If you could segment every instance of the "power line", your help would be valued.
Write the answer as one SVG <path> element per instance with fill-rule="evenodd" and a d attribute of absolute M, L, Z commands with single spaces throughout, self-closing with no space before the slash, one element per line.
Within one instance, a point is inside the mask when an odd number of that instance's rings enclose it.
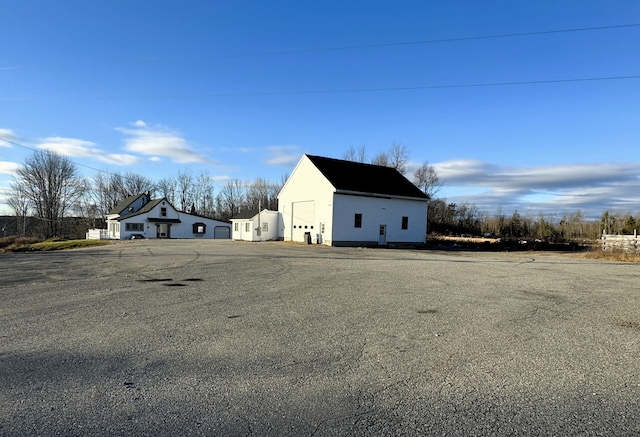
<path fill-rule="evenodd" d="M 0 140 L 15 146 L 34 151 L 40 153 L 46 153 L 47 150 L 38 149 L 20 144 L 16 142 L 0 137 Z M 82 167 L 112 176 L 116 176 L 115 175 L 105 170 L 103 170 L 83 164 L 70 160 L 68 161 L 76 165 Z"/>
<path fill-rule="evenodd" d="M 106 96 L 64 97 L 0 97 L 0 101 L 71 100 L 143 100 L 166 99 L 190 99 L 203 98 L 226 97 L 268 96 L 289 95 L 339 94 L 348 93 L 385 92 L 431 90 L 439 89 L 472 88 L 514 86 L 548 84 L 606 81 L 639 79 L 640 75 L 627 75 L 625 76 L 616 76 L 541 80 L 498 82 L 492 82 L 469 84 L 456 84 L 434 85 L 398 87 L 360 88 L 344 89 L 289 91 L 258 92 L 250 93 L 210 93 L 175 95 Z"/>
<path fill-rule="evenodd" d="M 0 70 L 13 70 L 30 68 L 55 67 L 99 66 L 108 65 L 133 64 L 172 62 L 213 59 L 267 56 L 298 54 L 363 49 L 433 44 L 469 41 L 545 35 L 582 32 L 640 27 L 640 23 L 564 29 L 541 31 L 473 36 L 411 41 L 406 41 L 357 45 L 299 49 L 222 55 L 210 55 L 186 57 L 175 57 L 140 59 L 125 59 L 97 62 L 86 62 L 51 64 L 38 64 L 22 66 L 1 66 Z"/>

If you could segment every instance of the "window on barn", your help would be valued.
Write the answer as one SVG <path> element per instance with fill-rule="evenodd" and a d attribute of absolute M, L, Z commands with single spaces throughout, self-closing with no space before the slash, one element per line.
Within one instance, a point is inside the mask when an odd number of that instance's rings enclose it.
<path fill-rule="evenodd" d="M 404 230 L 407 230 L 408 228 L 408 218 L 407 216 L 403 216 L 402 219 L 402 227 L 400 227 Z"/>
<path fill-rule="evenodd" d="M 362 214 L 360 213 L 356 213 L 355 216 L 354 223 L 354 227 L 357 228 L 361 228 L 362 226 Z"/>
<path fill-rule="evenodd" d="M 126 223 L 125 225 L 125 229 L 126 231 L 135 232 L 143 232 L 144 230 L 144 223 Z"/>
<path fill-rule="evenodd" d="M 206 224 L 199 222 L 193 224 L 193 233 L 196 234 L 201 234 L 201 235 L 206 233 Z"/>

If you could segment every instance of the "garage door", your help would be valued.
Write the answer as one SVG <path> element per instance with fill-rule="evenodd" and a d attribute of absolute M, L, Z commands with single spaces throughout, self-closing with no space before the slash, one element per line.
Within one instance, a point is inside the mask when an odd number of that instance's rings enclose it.
<path fill-rule="evenodd" d="M 230 227 L 228 226 L 216 226 L 214 229 L 214 239 L 229 239 L 230 237 Z"/>
<path fill-rule="evenodd" d="M 306 201 L 304 202 L 294 202 L 292 206 L 292 240 L 301 242 L 305 241 L 305 233 L 310 233 L 313 241 L 315 242 L 315 234 L 316 230 L 314 229 L 315 217 L 315 201 Z"/>

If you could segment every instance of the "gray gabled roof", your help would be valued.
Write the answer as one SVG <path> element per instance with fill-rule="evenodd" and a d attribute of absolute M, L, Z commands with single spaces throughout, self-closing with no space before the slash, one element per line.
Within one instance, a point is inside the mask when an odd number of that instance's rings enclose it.
<path fill-rule="evenodd" d="M 306 155 L 316 167 L 338 191 L 343 191 L 355 193 L 397 196 L 428 200 L 429 196 L 424 193 L 395 169 L 388 167 L 342 160 L 310 155 Z"/>
<path fill-rule="evenodd" d="M 147 213 L 150 211 L 162 201 L 167 199 L 162 198 L 162 199 L 151 200 L 146 204 L 139 210 L 133 213 L 118 218 L 117 220 L 122 220 L 137 216 L 141 214 Z"/>
<path fill-rule="evenodd" d="M 136 195 L 133 195 L 126 198 L 117 203 L 109 212 L 108 214 L 110 215 L 115 214 L 121 214 L 127 207 L 133 203 L 140 197 L 144 195 L 145 194 L 140 194 Z"/>
<path fill-rule="evenodd" d="M 237 219 L 239 220 L 246 219 L 250 219 L 254 217 L 259 213 L 258 209 L 250 209 L 241 212 L 232 217 L 231 220 Z"/>

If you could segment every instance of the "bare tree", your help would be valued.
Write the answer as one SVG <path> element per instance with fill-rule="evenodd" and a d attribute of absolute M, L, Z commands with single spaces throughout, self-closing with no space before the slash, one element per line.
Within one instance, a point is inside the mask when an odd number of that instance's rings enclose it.
<path fill-rule="evenodd" d="M 389 151 L 386 154 L 388 161 L 387 166 L 388 166 L 397 170 L 402 174 L 406 174 L 409 170 L 409 154 L 406 146 L 401 143 L 394 141 L 390 147 Z"/>
<path fill-rule="evenodd" d="M 424 163 L 415 171 L 413 183 L 432 199 L 441 189 L 443 184 L 438 175 L 437 172 L 433 166 L 429 165 L 428 161 L 424 161 Z"/>
<path fill-rule="evenodd" d="M 109 180 L 110 174 L 99 172 L 94 175 L 93 182 L 93 191 L 92 196 L 100 215 L 104 217 L 117 203 L 118 198 L 116 193 L 111 190 L 112 187 Z"/>
<path fill-rule="evenodd" d="M 129 196 L 136 195 L 143 193 L 148 192 L 152 193 L 155 189 L 155 184 L 150 178 L 136 173 L 128 172 L 122 177 L 122 182 L 124 190 L 126 194 L 125 198 Z"/>
<path fill-rule="evenodd" d="M 348 161 L 364 163 L 368 160 L 367 159 L 366 146 L 362 145 L 357 149 L 352 146 L 351 145 L 343 155 L 343 159 Z"/>
<path fill-rule="evenodd" d="M 258 178 L 254 181 L 245 183 L 245 207 L 249 209 L 258 209 L 259 207 L 263 209 L 277 210 L 277 196 L 284 183 L 272 183 L 262 178 Z"/>
<path fill-rule="evenodd" d="M 75 166 L 68 158 L 51 151 L 36 152 L 25 160 L 24 165 L 18 169 L 11 185 L 11 190 L 18 195 L 24 195 L 33 208 L 36 216 L 41 224 L 40 233 L 45 239 L 61 235 L 63 220 L 65 216 L 84 193 L 84 185 Z"/>
<path fill-rule="evenodd" d="M 172 204 L 174 204 L 176 197 L 177 182 L 171 178 L 162 178 L 157 182 L 156 187 L 158 192 L 161 197 L 166 199 Z"/>
<path fill-rule="evenodd" d="M 380 152 L 372 159 L 371 164 L 376 165 L 388 167 L 389 165 L 390 160 L 388 154 L 385 152 Z"/>
<path fill-rule="evenodd" d="M 194 179 L 191 170 L 188 169 L 178 172 L 177 180 L 178 198 L 179 207 L 181 211 L 187 211 L 190 206 L 194 204 Z"/>
<path fill-rule="evenodd" d="M 215 200 L 213 195 L 214 191 L 214 185 L 208 170 L 202 170 L 196 179 L 194 189 L 194 199 L 196 212 L 202 215 L 212 217 L 214 213 Z"/>
<path fill-rule="evenodd" d="M 16 220 L 16 228 L 22 237 L 26 235 L 26 223 L 27 217 L 30 207 L 30 202 L 21 186 L 11 187 L 7 201 L 7 204 L 13 209 Z"/>
<path fill-rule="evenodd" d="M 236 215 L 239 211 L 244 202 L 244 189 L 242 183 L 237 180 L 232 180 L 224 184 L 216 198 L 218 213 L 221 219 L 226 220 Z"/>

